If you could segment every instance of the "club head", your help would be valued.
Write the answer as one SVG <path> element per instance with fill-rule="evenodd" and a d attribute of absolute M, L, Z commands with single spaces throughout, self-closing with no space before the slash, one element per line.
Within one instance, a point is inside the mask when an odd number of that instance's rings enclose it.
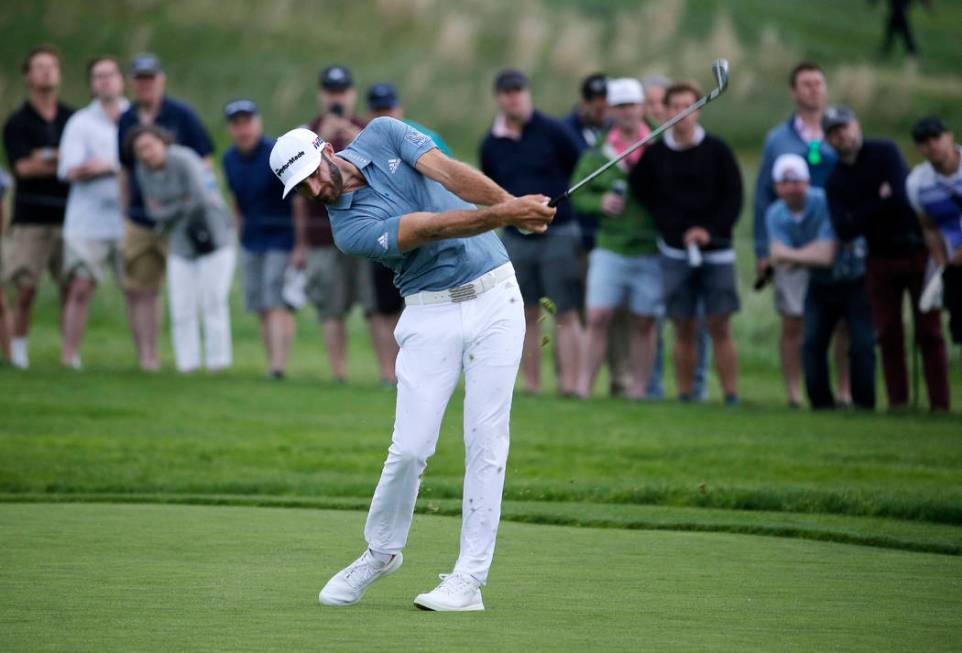
<path fill-rule="evenodd" d="M 712 63 L 712 71 L 716 81 L 717 87 L 717 94 L 720 94 L 727 89 L 729 77 L 728 74 L 729 62 L 725 59 L 718 59 Z"/>

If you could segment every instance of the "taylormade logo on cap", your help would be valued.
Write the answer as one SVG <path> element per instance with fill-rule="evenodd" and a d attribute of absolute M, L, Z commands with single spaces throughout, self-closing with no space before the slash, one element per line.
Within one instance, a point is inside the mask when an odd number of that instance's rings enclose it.
<path fill-rule="evenodd" d="M 321 151 L 326 143 L 316 133 L 304 128 L 298 128 L 289 131 L 279 138 L 272 149 L 270 157 L 270 167 L 284 185 L 282 197 L 286 197 L 294 188 L 317 169 L 321 162 Z"/>

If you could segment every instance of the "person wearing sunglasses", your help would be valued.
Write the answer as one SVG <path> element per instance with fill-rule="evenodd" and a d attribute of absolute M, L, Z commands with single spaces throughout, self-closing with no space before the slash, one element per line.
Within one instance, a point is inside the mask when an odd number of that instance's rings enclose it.
<path fill-rule="evenodd" d="M 774 268 L 770 261 L 770 240 L 765 219 L 768 208 L 778 200 L 772 173 L 775 161 L 783 154 L 796 154 L 805 161 L 809 169 L 810 185 L 822 189 L 837 159 L 836 153 L 824 138 L 821 122 L 827 103 L 828 89 L 824 73 L 819 64 L 805 60 L 795 66 L 789 76 L 789 94 L 794 106 L 792 115 L 770 130 L 766 138 L 756 183 L 754 202 L 754 246 L 756 258 L 756 289 L 760 290 L 773 280 L 775 307 L 781 318 L 780 355 L 789 406 L 798 406 L 801 402 L 801 389 L 797 381 L 801 367 L 802 319 L 802 303 L 785 301 L 785 297 L 794 295 L 798 287 L 804 287 L 808 269 L 796 269 L 793 278 Z M 848 333 L 844 322 L 840 322 L 834 338 L 834 360 L 836 372 L 836 401 L 842 405 L 851 403 L 848 357 L 849 343 Z"/>

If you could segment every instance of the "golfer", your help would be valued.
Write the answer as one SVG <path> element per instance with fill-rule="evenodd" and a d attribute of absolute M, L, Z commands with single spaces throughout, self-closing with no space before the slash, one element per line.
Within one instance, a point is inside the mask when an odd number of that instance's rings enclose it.
<path fill-rule="evenodd" d="M 399 569 L 426 460 L 434 453 L 444 409 L 463 371 L 465 375 L 464 434 L 466 463 L 460 555 L 452 570 L 433 591 L 415 597 L 416 607 L 440 611 L 484 610 L 480 589 L 485 583 L 494 552 L 509 443 L 509 415 L 525 330 L 523 304 L 514 271 L 499 238 L 491 231 L 508 225 L 543 234 L 555 213 L 545 196 L 533 195 L 515 198 L 479 172 L 442 154 L 428 136 L 391 117 L 374 119 L 347 148 L 335 154 L 332 147 L 308 129 L 294 129 L 279 138 L 272 151 L 269 164 L 284 185 L 284 195 L 296 188 L 299 194 L 327 204 L 336 246 L 346 254 L 373 259 L 391 268 L 406 306 L 394 333 L 400 348 L 396 366 L 398 381 L 396 416 L 392 441 L 369 512 L 364 535 L 369 547 L 357 560 L 333 576 L 318 595 L 324 605 L 350 605 L 359 601 L 370 583 Z"/>

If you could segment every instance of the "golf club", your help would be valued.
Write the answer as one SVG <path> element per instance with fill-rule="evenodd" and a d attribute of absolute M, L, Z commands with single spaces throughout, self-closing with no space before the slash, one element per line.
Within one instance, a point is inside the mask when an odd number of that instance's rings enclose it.
<path fill-rule="evenodd" d="M 630 155 L 634 151 L 655 139 L 677 123 L 719 97 L 727 88 L 729 79 L 728 72 L 728 61 L 724 59 L 719 59 L 712 63 L 712 70 L 717 86 L 708 94 L 697 100 L 694 104 L 660 126 L 645 137 L 635 143 L 619 156 L 609 161 L 563 193 L 551 199 L 548 204 L 549 207 L 554 207 L 572 195 L 589 182 Z"/>

